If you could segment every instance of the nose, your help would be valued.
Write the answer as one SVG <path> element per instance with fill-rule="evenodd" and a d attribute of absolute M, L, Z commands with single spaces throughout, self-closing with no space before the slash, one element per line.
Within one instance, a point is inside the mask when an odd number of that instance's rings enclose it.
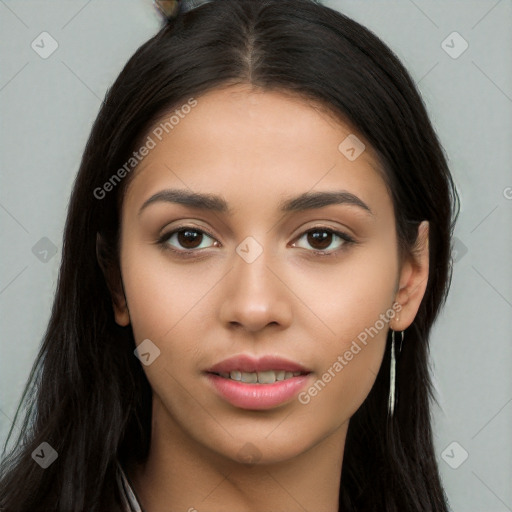
<path fill-rule="evenodd" d="M 287 285 L 288 279 L 275 263 L 270 261 L 267 253 L 264 249 L 257 259 L 249 263 L 235 253 L 233 260 L 233 267 L 224 279 L 221 299 L 220 320 L 226 326 L 241 328 L 253 333 L 263 330 L 270 325 L 284 329 L 290 325 L 292 317 L 292 303 L 293 293 Z"/>

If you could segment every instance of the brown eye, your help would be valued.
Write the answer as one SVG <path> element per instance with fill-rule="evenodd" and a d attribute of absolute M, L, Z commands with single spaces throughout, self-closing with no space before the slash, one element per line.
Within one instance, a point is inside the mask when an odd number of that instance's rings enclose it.
<path fill-rule="evenodd" d="M 310 245 L 315 249 L 320 250 L 324 250 L 329 247 L 332 242 L 333 233 L 326 230 L 316 230 L 307 232 L 307 240 Z"/>
<path fill-rule="evenodd" d="M 184 229 L 186 230 L 181 230 L 177 232 L 178 236 L 177 238 L 180 245 L 186 249 L 190 249 L 197 248 L 200 243 L 202 239 L 203 234 L 196 230 Z"/>
<path fill-rule="evenodd" d="M 356 242 L 353 238 L 345 233 L 328 228 L 316 227 L 318 228 L 311 229 L 302 234 L 297 240 L 300 240 L 306 237 L 306 241 L 309 247 L 313 248 L 313 253 L 318 253 L 333 254 L 342 249 L 350 244 Z M 328 251 L 326 249 L 337 242 L 338 245 Z M 300 246 L 299 247 L 307 248 L 308 247 Z"/>
<path fill-rule="evenodd" d="M 195 250 L 213 246 L 212 244 L 201 247 L 207 238 L 214 239 L 205 232 L 199 229 L 191 227 L 181 227 L 161 236 L 159 243 L 169 246 L 170 248 L 178 252 L 182 251 L 183 252 Z"/>

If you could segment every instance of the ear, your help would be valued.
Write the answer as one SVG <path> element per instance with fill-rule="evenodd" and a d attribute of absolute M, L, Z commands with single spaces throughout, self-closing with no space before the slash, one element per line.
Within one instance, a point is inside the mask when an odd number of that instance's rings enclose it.
<path fill-rule="evenodd" d="M 130 318 L 125 295 L 122 283 L 122 279 L 118 263 L 115 256 L 109 248 L 101 235 L 97 232 L 96 241 L 96 254 L 98 263 L 104 276 L 111 295 L 115 318 L 116 323 L 121 326 L 126 326 L 130 324 Z"/>
<path fill-rule="evenodd" d="M 392 325 L 392 329 L 398 331 L 402 331 L 411 325 L 416 315 L 424 295 L 428 281 L 429 271 L 429 222 L 425 220 L 419 224 L 417 239 L 411 255 L 404 262 L 400 272 L 398 288 L 395 298 L 396 303 L 400 304 L 401 308 Z"/>

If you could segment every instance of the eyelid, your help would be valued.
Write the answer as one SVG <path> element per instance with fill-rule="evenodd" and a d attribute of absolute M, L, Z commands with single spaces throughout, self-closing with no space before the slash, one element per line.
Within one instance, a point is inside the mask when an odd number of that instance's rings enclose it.
<path fill-rule="evenodd" d="M 354 241 L 355 243 L 355 236 L 349 233 L 353 230 L 343 227 L 339 227 L 329 226 L 320 222 L 322 221 L 312 221 L 317 223 L 306 228 L 301 228 L 297 235 L 295 235 L 294 240 L 312 231 L 319 230 L 323 230 L 331 232 L 339 236 L 344 236 Z"/>

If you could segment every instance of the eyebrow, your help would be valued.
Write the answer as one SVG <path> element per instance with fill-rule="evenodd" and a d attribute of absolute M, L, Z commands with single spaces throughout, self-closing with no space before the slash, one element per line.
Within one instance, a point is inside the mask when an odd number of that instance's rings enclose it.
<path fill-rule="evenodd" d="M 374 214 L 368 205 L 355 195 L 345 190 L 327 191 L 307 192 L 294 197 L 281 200 L 278 204 L 279 210 L 284 213 L 303 211 L 322 208 L 330 205 L 339 204 L 344 204 L 356 206 L 362 209 L 373 216 Z M 166 189 L 156 193 L 146 200 L 139 210 L 138 215 L 140 216 L 143 210 L 150 205 L 157 202 L 167 202 L 174 203 L 202 210 L 232 215 L 232 210 L 225 199 L 220 196 L 212 194 L 192 192 L 182 189 Z"/>

